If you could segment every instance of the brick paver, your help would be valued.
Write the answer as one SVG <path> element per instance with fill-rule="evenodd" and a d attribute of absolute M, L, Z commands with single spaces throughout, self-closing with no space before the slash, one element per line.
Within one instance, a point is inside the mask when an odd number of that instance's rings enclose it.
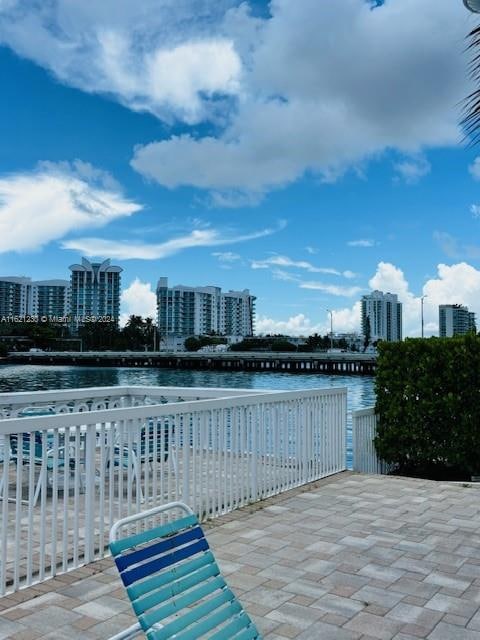
<path fill-rule="evenodd" d="M 262 631 L 266 640 L 458 640 L 480 640 L 480 487 L 383 476 L 341 474 L 237 511 L 206 525 L 208 539 L 230 584 Z M 110 560 L 104 560 L 0 600 L 0 640 L 26 640 L 63 638 L 92 640 L 109 637 L 134 621 L 117 573 Z"/>

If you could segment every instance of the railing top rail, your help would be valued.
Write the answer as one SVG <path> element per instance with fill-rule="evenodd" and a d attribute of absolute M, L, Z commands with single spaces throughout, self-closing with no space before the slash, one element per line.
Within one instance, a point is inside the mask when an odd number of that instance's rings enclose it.
<path fill-rule="evenodd" d="M 186 387 L 129 385 L 121 386 L 89 387 L 60 390 L 29 391 L 0 393 L 0 404 L 21 404 L 27 402 L 47 402 L 53 399 L 58 402 L 85 398 L 94 398 L 110 396 L 116 397 L 121 396 L 158 393 L 160 395 L 182 395 L 204 397 L 217 397 L 265 393 L 270 393 L 266 390 L 236 389 L 210 387 Z"/>
<path fill-rule="evenodd" d="M 375 408 L 374 406 L 366 408 L 352 411 L 352 417 L 356 417 L 371 416 L 375 415 Z"/>
<path fill-rule="evenodd" d="M 327 389 L 311 389 L 307 390 L 257 393 L 250 396 L 234 396 L 215 399 L 209 399 L 153 405 L 144 405 L 133 407 L 70 413 L 39 417 L 10 418 L 0 421 L 0 434 L 7 434 L 68 427 L 82 425 L 89 425 L 101 423 L 107 423 L 138 418 L 143 419 L 154 417 L 173 416 L 202 411 L 252 406 L 275 403 L 282 403 L 314 397 L 328 397 L 343 396 L 346 402 L 347 388 L 329 388 Z"/>

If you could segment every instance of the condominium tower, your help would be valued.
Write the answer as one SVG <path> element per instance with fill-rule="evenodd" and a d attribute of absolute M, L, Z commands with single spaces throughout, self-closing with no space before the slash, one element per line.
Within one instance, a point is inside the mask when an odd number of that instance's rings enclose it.
<path fill-rule="evenodd" d="M 255 297 L 250 294 L 249 290 L 222 292 L 220 287 L 213 286 L 197 287 L 191 287 L 179 285 L 169 289 L 167 277 L 160 277 L 157 288 L 157 300 L 158 326 L 162 339 L 167 342 L 175 337 L 186 337 L 213 333 L 222 335 L 243 337 L 253 335 L 254 311 L 254 305 Z"/>
<path fill-rule="evenodd" d="M 475 313 L 469 311 L 467 307 L 457 304 L 447 304 L 439 306 L 439 337 L 452 337 L 458 335 L 464 335 L 471 331 L 476 331 Z"/>
<path fill-rule="evenodd" d="M 362 332 L 365 337 L 369 334 L 371 343 L 380 340 L 392 342 L 402 340 L 402 304 L 398 302 L 398 298 L 396 294 L 386 293 L 376 290 L 370 294 L 363 296 L 361 302 L 361 316 Z"/>
<path fill-rule="evenodd" d="M 69 313 L 70 294 L 70 283 L 66 280 L 55 280 L 33 281 L 27 277 L 7 276 L 0 278 L 0 316 L 36 316 L 50 319 L 64 317 Z"/>
<path fill-rule="evenodd" d="M 118 266 L 111 265 L 108 259 L 100 263 L 92 263 L 83 257 L 81 264 L 74 264 L 69 267 L 71 271 L 71 311 L 74 327 L 83 324 L 87 318 L 100 318 L 109 316 L 114 322 L 118 322 L 120 311 L 120 293 L 121 281 L 120 274 L 123 269 Z"/>

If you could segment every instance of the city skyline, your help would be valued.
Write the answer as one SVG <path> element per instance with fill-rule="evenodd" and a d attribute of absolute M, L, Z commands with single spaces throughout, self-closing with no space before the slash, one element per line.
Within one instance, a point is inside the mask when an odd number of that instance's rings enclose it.
<path fill-rule="evenodd" d="M 72 6 L 59 0 L 41 10 L 21 0 L 0 7 L 0 60 L 5 94 L 0 106 L 0 273 L 43 280 L 68 277 L 68 266 L 85 256 L 92 261 L 108 259 L 123 266 L 121 313 L 156 316 L 156 281 L 166 274 L 172 283 L 195 287 L 213 284 L 225 290 L 250 290 L 256 297 L 256 332 L 298 335 L 331 330 L 328 309 L 333 311 L 334 332 L 360 330 L 360 298 L 375 289 L 396 294 L 403 306 L 403 336 L 421 335 L 421 297 L 424 303 L 425 335 L 438 335 L 438 306 L 459 303 L 480 314 L 480 194 L 480 153 L 464 146 L 459 125 L 462 99 L 470 92 L 464 39 L 476 21 L 459 2 L 427 0 L 393 0 L 375 7 L 365 0 L 275 2 L 221 0 L 203 3 L 203 14 L 192 14 L 192 3 L 142 3 L 142 11 L 131 3 Z"/>

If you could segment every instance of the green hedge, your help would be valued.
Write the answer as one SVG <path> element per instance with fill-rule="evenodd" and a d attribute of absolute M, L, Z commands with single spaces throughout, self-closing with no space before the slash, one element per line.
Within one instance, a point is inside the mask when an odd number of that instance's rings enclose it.
<path fill-rule="evenodd" d="M 376 381 L 376 408 L 379 419 L 378 433 L 375 443 L 378 455 L 387 462 L 396 464 L 401 471 L 416 472 L 420 475 L 432 475 L 433 469 L 444 469 L 446 476 L 452 470 L 467 475 L 480 474 L 480 338 L 474 335 L 443 339 L 408 339 L 401 343 L 380 343 Z"/>

